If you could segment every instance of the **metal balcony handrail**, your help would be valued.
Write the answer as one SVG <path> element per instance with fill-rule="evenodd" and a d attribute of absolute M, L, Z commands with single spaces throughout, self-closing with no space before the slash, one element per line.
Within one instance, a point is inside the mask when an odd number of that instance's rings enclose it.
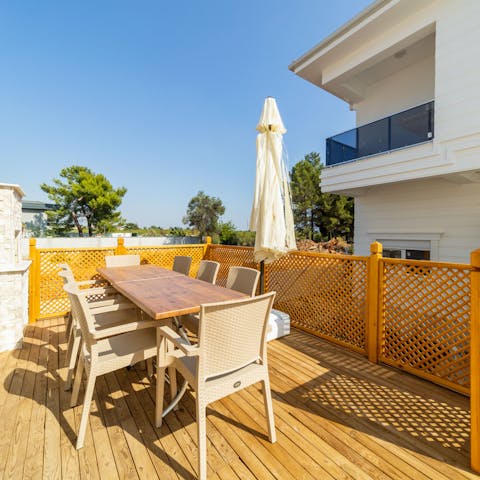
<path fill-rule="evenodd" d="M 434 100 L 407 109 L 358 127 L 346 131 L 326 139 L 326 165 L 331 166 L 370 156 L 429 141 L 434 138 Z M 412 115 L 407 114 L 415 111 L 419 113 Z M 392 128 L 392 121 L 396 123 Z"/>

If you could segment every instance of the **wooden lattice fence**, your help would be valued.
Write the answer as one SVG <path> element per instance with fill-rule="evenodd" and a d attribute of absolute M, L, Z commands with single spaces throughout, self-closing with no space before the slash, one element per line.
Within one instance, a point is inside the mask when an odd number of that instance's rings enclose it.
<path fill-rule="evenodd" d="M 380 262 L 380 307 L 379 324 L 380 345 L 379 360 L 467 394 L 470 388 L 470 266 L 457 264 L 385 259 Z"/>
<path fill-rule="evenodd" d="M 367 283 L 367 257 L 293 252 L 275 262 L 265 266 L 265 291 L 277 291 L 275 307 L 288 313 L 294 326 L 359 352 L 366 353 L 366 305 Z"/>
<path fill-rule="evenodd" d="M 381 257 L 381 245 L 377 244 L 377 254 L 369 257 L 293 252 L 275 262 L 265 265 L 265 291 L 277 291 L 275 308 L 287 312 L 291 318 L 292 325 L 380 361 L 408 371 L 464 393 L 469 392 L 470 330 L 470 265 L 386 259 Z M 69 263 L 77 280 L 95 279 L 97 267 L 105 264 L 105 255 L 135 253 L 141 255 L 141 262 L 171 268 L 175 255 L 189 255 L 193 258 L 191 276 L 196 274 L 199 263 L 203 258 L 218 261 L 222 265 L 216 282 L 224 287 L 230 266 L 246 266 L 259 269 L 250 247 L 215 245 L 179 245 L 136 247 L 126 247 L 120 238 L 117 247 L 103 248 L 36 249 L 33 242 L 30 253 L 33 263 L 30 275 L 30 316 L 32 320 L 62 315 L 70 309 L 58 274 L 58 263 Z"/>

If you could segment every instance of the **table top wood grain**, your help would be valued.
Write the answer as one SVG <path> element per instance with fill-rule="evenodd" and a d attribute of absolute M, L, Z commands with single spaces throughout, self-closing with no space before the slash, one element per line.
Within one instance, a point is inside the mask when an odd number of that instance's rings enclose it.
<path fill-rule="evenodd" d="M 107 268 L 103 267 L 97 269 L 100 275 L 111 283 L 113 287 L 138 306 L 151 317 L 159 320 L 199 312 L 202 304 L 246 298 L 245 294 L 183 275 L 173 271 L 152 265 L 141 265 L 130 267 L 113 267 Z"/>

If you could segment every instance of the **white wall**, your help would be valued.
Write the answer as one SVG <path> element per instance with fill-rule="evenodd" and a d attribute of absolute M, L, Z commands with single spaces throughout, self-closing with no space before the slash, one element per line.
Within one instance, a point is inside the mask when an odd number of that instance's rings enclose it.
<path fill-rule="evenodd" d="M 405 110 L 414 106 L 426 103 L 434 99 L 435 75 L 435 60 L 433 56 L 424 59 L 395 74 L 373 84 L 368 87 L 365 100 L 355 105 L 356 115 L 356 125 L 360 126 Z"/>
<path fill-rule="evenodd" d="M 470 252 L 480 247 L 480 185 L 472 183 L 468 184 L 455 184 L 440 178 L 371 187 L 365 191 L 363 195 L 355 198 L 355 253 L 361 255 L 369 255 L 369 242 L 382 237 L 382 232 L 391 238 L 399 237 L 416 239 L 439 235 L 438 248 L 438 260 L 465 263 L 469 263 Z"/>
<path fill-rule="evenodd" d="M 117 238 L 107 237 L 52 237 L 40 238 L 36 239 L 36 248 L 80 248 L 91 247 L 95 248 L 110 247 L 117 247 Z M 124 237 L 124 245 L 127 247 L 132 246 L 150 246 L 167 245 L 190 244 L 197 244 L 201 242 L 199 237 Z M 28 258 L 29 254 L 29 239 L 25 237 L 22 241 L 22 252 L 23 258 Z"/>

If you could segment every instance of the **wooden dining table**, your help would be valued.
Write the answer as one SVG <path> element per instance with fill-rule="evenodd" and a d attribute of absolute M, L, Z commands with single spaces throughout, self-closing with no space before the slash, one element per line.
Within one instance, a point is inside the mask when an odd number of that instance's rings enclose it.
<path fill-rule="evenodd" d="M 161 320 L 193 313 L 199 313 L 201 304 L 219 302 L 238 299 L 247 297 L 243 293 L 189 277 L 183 274 L 157 266 L 148 264 L 144 265 L 121 267 L 102 267 L 97 269 L 98 273 L 105 279 L 118 291 L 135 304 L 153 319 Z"/>
<path fill-rule="evenodd" d="M 208 283 L 162 267 L 148 264 L 144 265 L 119 267 L 103 267 L 97 268 L 98 273 L 105 279 L 119 292 L 135 304 L 150 317 L 170 325 L 172 318 L 199 312 L 202 304 L 219 302 L 244 298 L 247 296 L 237 291 Z M 177 393 L 175 372 L 170 370 L 172 401 L 163 411 L 163 417 L 175 408 L 188 386 L 185 380 L 181 388 Z M 161 339 L 157 333 L 157 342 Z M 163 401 L 163 399 L 157 399 L 157 403 Z"/>

